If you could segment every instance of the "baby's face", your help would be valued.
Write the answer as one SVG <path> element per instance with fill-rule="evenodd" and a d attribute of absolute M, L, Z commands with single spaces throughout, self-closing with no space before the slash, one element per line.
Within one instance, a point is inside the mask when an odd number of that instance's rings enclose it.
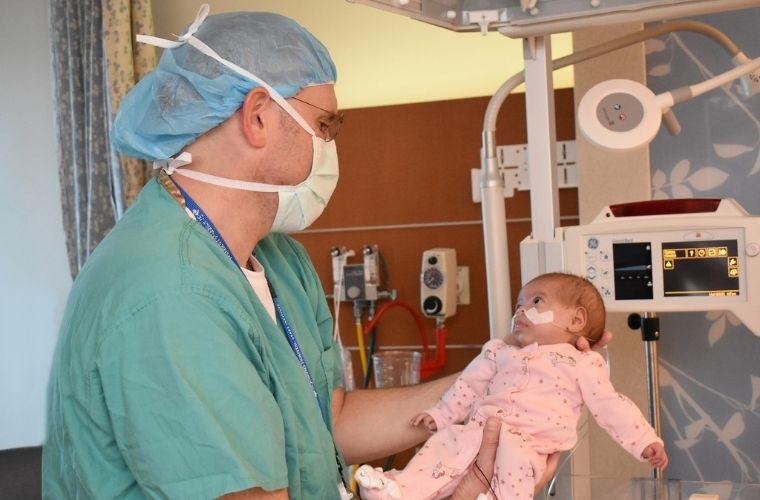
<path fill-rule="evenodd" d="M 512 324 L 512 335 L 521 347 L 529 345 L 536 342 L 540 345 L 563 343 L 570 343 L 575 344 L 576 336 L 568 330 L 571 324 L 575 308 L 564 305 L 557 297 L 553 284 L 546 282 L 538 281 L 527 284 L 519 293 Z"/>

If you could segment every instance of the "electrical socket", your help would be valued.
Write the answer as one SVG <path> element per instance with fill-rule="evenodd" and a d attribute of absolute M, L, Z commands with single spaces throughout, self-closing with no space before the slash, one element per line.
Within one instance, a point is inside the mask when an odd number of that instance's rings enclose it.
<path fill-rule="evenodd" d="M 469 266 L 457 266 L 457 304 L 462 305 L 470 305 Z"/>

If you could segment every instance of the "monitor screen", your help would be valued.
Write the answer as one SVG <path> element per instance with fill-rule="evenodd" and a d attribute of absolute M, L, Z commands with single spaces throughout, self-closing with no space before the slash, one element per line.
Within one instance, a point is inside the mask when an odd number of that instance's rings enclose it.
<path fill-rule="evenodd" d="M 709 296 L 714 297 L 740 296 L 740 265 L 737 240 L 703 240 L 698 241 L 662 242 L 662 251 L 663 292 L 665 297 Z"/>

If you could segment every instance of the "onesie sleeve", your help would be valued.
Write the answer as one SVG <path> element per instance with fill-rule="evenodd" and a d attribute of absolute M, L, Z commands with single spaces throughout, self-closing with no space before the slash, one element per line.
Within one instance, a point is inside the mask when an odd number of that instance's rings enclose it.
<path fill-rule="evenodd" d="M 613 439 L 638 460 L 645 461 L 641 456 L 644 449 L 651 444 L 656 442 L 663 443 L 639 409 L 628 397 L 615 391 L 609 379 L 606 362 L 597 352 L 589 352 L 582 355 L 580 364 L 581 371 L 578 382 L 585 403 L 597 422 Z"/>
<path fill-rule="evenodd" d="M 488 342 L 484 345 L 480 354 L 474 358 L 433 408 L 427 411 L 434 419 L 439 430 L 450 425 L 462 422 L 469 414 L 475 401 L 486 392 L 489 383 L 496 373 L 496 352 L 506 346 L 503 341 L 496 339 Z"/>

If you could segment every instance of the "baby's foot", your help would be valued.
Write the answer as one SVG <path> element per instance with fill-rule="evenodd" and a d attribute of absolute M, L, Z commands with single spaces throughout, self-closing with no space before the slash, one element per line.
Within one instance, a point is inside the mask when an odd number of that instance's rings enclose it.
<path fill-rule="evenodd" d="M 381 490 L 383 497 L 397 499 L 401 498 L 400 490 L 396 482 L 387 478 L 381 468 L 373 468 L 368 465 L 362 465 L 357 470 L 355 474 L 355 479 L 362 489 L 371 490 Z M 369 497 L 375 497 L 375 495 L 370 494 Z"/>
<path fill-rule="evenodd" d="M 363 487 L 369 489 L 384 489 L 388 481 L 380 468 L 373 468 L 369 465 L 362 465 L 357 470 L 355 474 L 355 478 L 358 484 Z"/>

